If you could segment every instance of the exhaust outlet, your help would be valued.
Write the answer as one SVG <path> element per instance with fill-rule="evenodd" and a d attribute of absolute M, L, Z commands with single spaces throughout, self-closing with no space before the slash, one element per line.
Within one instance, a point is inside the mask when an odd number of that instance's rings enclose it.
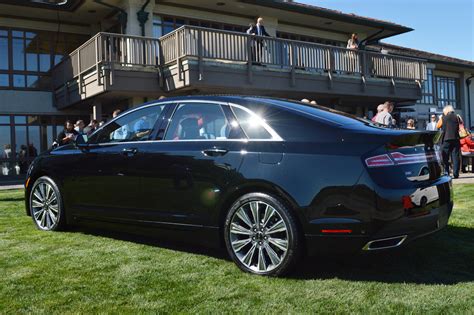
<path fill-rule="evenodd" d="M 363 250 L 371 251 L 372 250 L 379 250 L 393 248 L 397 247 L 403 244 L 407 237 L 407 235 L 403 235 L 399 236 L 387 238 L 370 241 L 363 247 Z"/>

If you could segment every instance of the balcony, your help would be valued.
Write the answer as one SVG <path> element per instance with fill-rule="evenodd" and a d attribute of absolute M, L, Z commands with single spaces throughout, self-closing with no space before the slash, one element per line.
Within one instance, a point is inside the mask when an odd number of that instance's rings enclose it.
<path fill-rule="evenodd" d="M 328 97 L 344 97 L 356 99 L 385 98 L 402 101 L 419 99 L 421 95 L 421 82 L 425 79 L 426 65 L 424 60 L 364 51 L 358 51 L 319 44 L 267 37 L 257 37 L 245 34 L 197 27 L 184 26 L 158 39 L 106 33 L 99 33 L 70 54 L 71 55 L 52 70 L 54 93 L 57 106 L 63 108 L 82 101 L 91 100 L 97 95 L 103 98 L 137 95 L 151 97 L 165 93 L 182 94 L 195 92 L 208 93 L 229 93 L 260 94 L 289 97 L 311 96 L 315 98 Z"/>

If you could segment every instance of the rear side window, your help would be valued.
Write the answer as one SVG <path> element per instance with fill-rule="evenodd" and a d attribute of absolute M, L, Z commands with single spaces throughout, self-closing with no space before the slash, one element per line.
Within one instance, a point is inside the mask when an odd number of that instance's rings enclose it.
<path fill-rule="evenodd" d="M 333 140 L 335 128 L 333 124 L 324 123 L 308 115 L 278 106 L 274 106 L 270 104 L 257 102 L 253 103 L 249 103 L 245 106 L 260 117 L 282 138 L 286 141 L 301 141 L 305 142 L 310 141 L 323 142 Z"/>
<path fill-rule="evenodd" d="M 166 131 L 165 140 L 206 140 L 213 139 L 217 140 L 236 139 L 245 138 L 238 127 L 229 123 L 220 105 L 219 104 L 197 103 L 186 103 L 184 104 L 179 104 L 173 116 L 167 132 Z"/>
<path fill-rule="evenodd" d="M 265 124 L 262 118 L 255 114 L 249 111 L 237 106 L 232 106 L 232 109 L 241 127 L 244 131 L 249 139 L 272 139 L 274 138 L 270 132 L 265 128 Z"/>

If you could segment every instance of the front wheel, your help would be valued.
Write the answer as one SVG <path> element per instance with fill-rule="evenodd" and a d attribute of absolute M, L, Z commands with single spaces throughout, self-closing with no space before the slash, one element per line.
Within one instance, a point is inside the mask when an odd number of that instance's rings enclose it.
<path fill-rule="evenodd" d="M 295 217 L 276 197 L 262 193 L 250 193 L 239 198 L 233 205 L 227 215 L 225 223 L 225 241 L 227 250 L 238 267 L 244 271 L 260 275 L 277 276 L 288 272 L 295 263 L 299 257 L 301 245 Z"/>
<path fill-rule="evenodd" d="M 59 190 L 55 182 L 50 177 L 42 176 L 35 181 L 32 187 L 29 197 L 29 205 L 31 216 L 38 229 L 46 231 L 54 231 L 64 229 L 66 219 L 64 213 L 61 195 Z"/>

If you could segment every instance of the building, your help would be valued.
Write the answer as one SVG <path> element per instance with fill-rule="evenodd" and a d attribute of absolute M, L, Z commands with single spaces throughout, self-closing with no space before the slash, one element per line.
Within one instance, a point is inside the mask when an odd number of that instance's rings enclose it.
<path fill-rule="evenodd" d="M 473 124 L 473 107 L 468 114 L 469 99 L 474 99 L 474 86 L 469 90 L 466 82 L 474 72 L 474 63 L 385 44 L 380 40 L 414 30 L 398 24 L 289 1 L 265 0 L 218 0 L 0 0 L 0 148 L 1 182 L 21 178 L 29 163 L 37 153 L 50 147 L 66 120 L 109 118 L 115 108 L 125 109 L 162 95 L 226 93 L 254 94 L 299 99 L 304 98 L 315 99 L 321 104 L 362 116 L 370 116 L 377 104 L 389 99 L 412 110 L 400 115 L 416 114 L 421 126 L 431 110 L 439 111 L 441 105 L 453 103 L 466 120 Z M 246 34 L 247 27 L 259 16 L 264 18 L 266 30 L 272 36 L 258 39 Z M 356 51 L 346 49 L 347 38 L 356 31 L 364 48 Z"/>

